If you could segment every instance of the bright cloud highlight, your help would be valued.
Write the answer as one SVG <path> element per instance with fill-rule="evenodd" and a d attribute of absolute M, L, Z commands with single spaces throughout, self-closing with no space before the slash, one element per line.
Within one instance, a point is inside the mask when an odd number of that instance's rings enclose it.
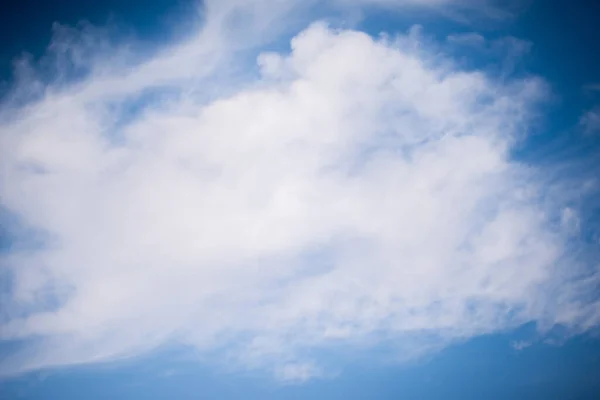
<path fill-rule="evenodd" d="M 236 367 L 266 369 L 283 380 L 304 380 L 326 373 L 319 354 L 389 344 L 400 361 L 471 337 L 505 330 L 533 321 L 545 325 L 590 326 L 597 322 L 596 306 L 583 307 L 570 289 L 558 286 L 574 267 L 566 256 L 567 239 L 555 217 L 563 214 L 560 204 L 542 202 L 546 192 L 538 172 L 511 159 L 510 150 L 523 137 L 547 89 L 538 78 L 496 80 L 479 71 L 463 70 L 412 31 L 402 36 L 375 38 L 353 29 L 337 30 L 324 23 L 311 24 L 292 39 L 290 51 L 260 52 L 250 73 L 231 66 L 262 42 L 258 34 L 235 47 L 221 25 L 230 8 L 209 15 L 205 28 L 189 40 L 138 64 L 109 65 L 95 60 L 87 77 L 77 83 L 45 86 L 38 99 L 16 109 L 6 102 L 0 132 L 0 203 L 35 237 L 35 244 L 13 249 L 2 260 L 12 279 L 1 317 L 1 338 L 25 344 L 2 362 L 2 373 L 11 374 L 46 367 L 110 360 L 144 353 L 163 345 L 177 343 L 192 346 L 200 355 L 216 352 Z"/>

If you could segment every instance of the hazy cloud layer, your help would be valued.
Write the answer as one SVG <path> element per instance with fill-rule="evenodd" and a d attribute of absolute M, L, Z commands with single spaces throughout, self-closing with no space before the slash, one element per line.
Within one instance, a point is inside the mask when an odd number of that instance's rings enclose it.
<path fill-rule="evenodd" d="M 547 88 L 536 78 L 496 81 L 479 72 L 462 70 L 414 33 L 380 40 L 354 30 L 335 30 L 322 23 L 313 24 L 292 38 L 290 51 L 262 52 L 248 68 L 248 55 L 269 38 L 263 29 L 289 13 L 296 4 L 277 2 L 272 8 L 257 0 L 253 19 L 246 4 L 210 2 L 205 27 L 184 43 L 169 47 L 143 62 L 133 63 L 124 47 L 82 64 L 88 76 L 72 84 L 30 85 L 18 92 L 38 99 L 18 108 L 6 100 L 0 127 L 0 195 L 2 206 L 17 218 L 21 240 L 2 259 L 3 276 L 11 276 L 9 292 L 3 295 L 0 338 L 20 344 L 0 367 L 4 375 L 43 367 L 108 360 L 142 353 L 168 343 L 184 343 L 204 354 L 216 351 L 233 367 L 266 368 L 282 380 L 303 380 L 328 373 L 321 362 L 321 354 L 379 345 L 392 345 L 397 359 L 409 358 L 473 336 L 505 330 L 533 320 L 546 327 L 558 323 L 583 330 L 598 323 L 597 304 L 580 298 L 590 281 L 558 287 L 577 267 L 565 251 L 577 210 L 564 210 L 558 199 L 549 202 L 539 172 L 510 160 L 510 148 L 527 133 L 527 126 Z M 251 22 L 234 30 L 225 23 L 235 16 Z M 73 67 L 73 54 L 64 59 Z"/>

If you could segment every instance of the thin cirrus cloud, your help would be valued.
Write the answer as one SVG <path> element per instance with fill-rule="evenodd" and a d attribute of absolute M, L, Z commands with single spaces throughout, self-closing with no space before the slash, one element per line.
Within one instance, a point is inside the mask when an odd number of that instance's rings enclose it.
<path fill-rule="evenodd" d="M 579 124 L 585 134 L 597 134 L 600 130 L 600 106 L 596 106 L 591 109 L 587 111 L 580 117 Z"/>
<path fill-rule="evenodd" d="M 430 47 L 415 33 L 376 39 L 353 29 L 337 30 L 324 23 L 311 24 L 293 37 L 289 51 L 265 52 L 259 48 L 268 38 L 264 28 L 296 11 L 293 2 L 270 7 L 257 0 L 251 19 L 248 3 L 208 2 L 205 25 L 185 42 L 168 47 L 147 60 L 131 63 L 123 48 L 85 62 L 87 76 L 71 84 L 39 83 L 32 100 L 18 106 L 6 99 L 2 110 L 0 203 L 28 230 L 2 258 L 2 267 L 12 278 L 1 315 L 1 339 L 16 346 L 0 365 L 4 376 L 54 366 L 106 361 L 141 354 L 174 342 L 195 348 L 199 356 L 217 351 L 230 367 L 266 370 L 281 380 L 300 381 L 328 374 L 320 354 L 343 353 L 379 345 L 390 345 L 399 362 L 477 335 L 507 330 L 532 321 L 546 327 L 559 324 L 581 330 L 598 324 L 597 305 L 579 299 L 587 284 L 560 285 L 578 266 L 568 253 L 567 234 L 559 221 L 565 210 L 558 199 L 549 204 L 540 172 L 510 159 L 510 150 L 526 131 L 548 88 L 540 78 L 495 80 L 478 70 L 461 70 L 435 46 Z M 231 66 L 257 51 L 255 65 L 245 72 Z M 251 21 L 235 30 L 227 22 L 233 16 Z M 71 59 L 85 49 L 70 48 Z"/>

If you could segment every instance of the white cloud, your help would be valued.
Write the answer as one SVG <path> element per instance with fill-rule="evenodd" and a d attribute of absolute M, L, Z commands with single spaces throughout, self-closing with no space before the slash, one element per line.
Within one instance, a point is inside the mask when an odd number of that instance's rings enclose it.
<path fill-rule="evenodd" d="M 448 44 L 460 50 L 463 49 L 474 51 L 479 56 L 478 59 L 483 59 L 495 67 L 499 71 L 493 71 L 501 76 L 506 77 L 513 76 L 525 57 L 531 51 L 532 43 L 527 41 L 510 36 L 503 37 L 498 39 L 488 40 L 483 36 L 473 31 L 468 33 L 452 34 L 447 37 Z"/>
<path fill-rule="evenodd" d="M 590 110 L 586 111 L 580 118 L 579 122 L 580 126 L 586 134 L 595 134 L 600 132 L 600 106 L 596 106 Z"/>
<path fill-rule="evenodd" d="M 531 346 L 533 343 L 529 341 L 514 341 L 512 342 L 511 343 L 511 347 L 516 350 L 519 351 L 520 351 Z"/>
<path fill-rule="evenodd" d="M 355 30 L 336 31 L 322 24 L 312 25 L 292 39 L 290 52 L 265 53 L 258 56 L 258 70 L 237 76 L 230 66 L 241 50 L 259 46 L 263 39 L 253 34 L 288 9 L 262 14 L 244 32 L 223 30 L 232 10 L 213 2 L 216 11 L 198 35 L 139 64 L 98 60 L 88 78 L 76 85 L 48 86 L 40 99 L 16 110 L 6 103 L 0 132 L 0 195 L 2 205 L 44 236 L 43 245 L 8 254 L 2 262 L 15 280 L 1 316 L 1 339 L 26 341 L 0 365 L 4 375 L 45 367 L 109 360 L 139 354 L 169 343 L 191 345 L 202 355 L 217 351 L 226 362 L 250 368 L 267 368 L 280 379 L 302 381 L 324 373 L 319 365 L 319 351 L 351 350 L 391 342 L 399 358 L 409 358 L 465 338 L 507 329 L 529 321 L 562 321 L 578 303 L 568 297 L 557 305 L 554 291 L 564 269 L 564 240 L 538 201 L 544 190 L 533 172 L 510 160 L 508 153 L 545 89 L 537 79 L 497 83 L 478 71 L 464 71 L 425 46 L 416 46 L 414 35 L 379 41 Z M 124 123 L 118 121 L 132 101 L 142 101 L 156 87 L 169 93 Z"/>
<path fill-rule="evenodd" d="M 561 217 L 561 224 L 563 225 L 564 229 L 573 234 L 577 234 L 580 229 L 580 219 L 578 215 L 572 208 L 568 207 L 563 210 Z"/>
<path fill-rule="evenodd" d="M 322 373 L 319 368 L 309 363 L 289 363 L 276 368 L 275 373 L 277 378 L 283 382 L 294 383 L 301 383 L 318 376 L 321 376 Z"/>

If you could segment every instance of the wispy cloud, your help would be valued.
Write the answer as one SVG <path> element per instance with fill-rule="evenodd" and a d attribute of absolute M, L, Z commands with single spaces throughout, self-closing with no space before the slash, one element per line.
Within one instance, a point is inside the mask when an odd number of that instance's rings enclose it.
<path fill-rule="evenodd" d="M 493 40 L 489 40 L 480 34 L 473 32 L 468 33 L 452 34 L 447 37 L 448 44 L 457 49 L 464 49 L 476 52 L 480 56 L 477 58 L 486 60 L 489 62 L 495 61 L 492 65 L 499 69 L 498 74 L 505 77 L 512 76 L 518 68 L 520 64 L 531 50 L 532 43 L 512 36 L 508 36 Z"/>
<path fill-rule="evenodd" d="M 596 92 L 600 91 L 600 83 L 589 83 L 591 84 L 584 85 L 583 89 L 586 91 L 592 92 Z"/>
<path fill-rule="evenodd" d="M 532 344 L 532 342 L 526 341 L 515 341 L 511 342 L 511 347 L 516 350 L 519 351 L 520 351 L 531 346 Z"/>
<path fill-rule="evenodd" d="M 292 38 L 289 51 L 262 52 L 250 67 L 246 60 L 282 30 L 296 3 L 255 1 L 243 3 L 209 2 L 205 25 L 187 41 L 167 47 L 150 58 L 132 61 L 126 48 L 105 53 L 86 65 L 86 76 L 75 83 L 42 83 L 32 100 L 17 108 L 9 97 L 3 106 L 0 130 L 0 197 L 5 208 L 39 236 L 25 235 L 1 261 L 13 280 L 1 313 L 1 338 L 22 344 L 1 363 L 1 374 L 12 374 L 45 367 L 110 360 L 138 354 L 172 342 L 193 346 L 200 354 L 219 353 L 221 359 L 242 367 L 265 368 L 281 379 L 299 381 L 324 373 L 319 363 L 320 350 L 349 349 L 392 342 L 398 358 L 407 358 L 472 336 L 504 330 L 532 320 L 578 326 L 595 318 L 593 306 L 583 313 L 579 299 L 558 284 L 575 268 L 565 257 L 566 240 L 561 229 L 562 204 L 541 204 L 546 191 L 535 171 L 509 159 L 510 150 L 546 91 L 539 78 L 497 81 L 478 71 L 461 70 L 413 34 L 378 40 L 353 30 L 336 30 L 322 23 L 312 24 Z"/>
<path fill-rule="evenodd" d="M 600 105 L 593 108 L 583 113 L 584 114 L 580 117 L 579 124 L 580 126 L 586 134 L 593 134 L 600 133 Z"/>

